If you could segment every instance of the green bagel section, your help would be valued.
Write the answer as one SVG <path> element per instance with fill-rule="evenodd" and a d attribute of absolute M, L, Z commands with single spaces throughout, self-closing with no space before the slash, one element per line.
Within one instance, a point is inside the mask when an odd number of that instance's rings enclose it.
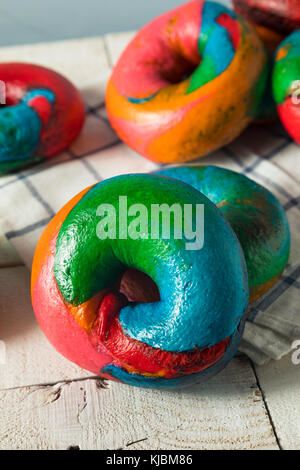
<path fill-rule="evenodd" d="M 237 236 L 243 249 L 247 266 L 250 288 L 250 292 L 269 282 L 282 272 L 287 263 L 290 249 L 290 235 L 288 221 L 283 207 L 274 195 L 269 191 L 244 175 L 223 168 L 211 166 L 193 166 L 191 167 L 179 167 L 163 170 L 157 173 L 168 177 L 172 177 L 189 184 L 207 196 L 218 207 L 233 229 Z"/>
<path fill-rule="evenodd" d="M 119 318 L 123 331 L 132 338 L 154 347 L 173 352 L 188 351 L 213 345 L 235 333 L 246 308 L 249 296 L 247 275 L 244 257 L 239 243 L 234 233 L 217 208 L 202 194 L 190 186 L 171 179 L 153 175 L 124 175 L 101 182 L 89 190 L 69 213 L 62 225 L 57 239 L 54 266 L 54 273 L 60 291 L 65 300 L 72 305 L 81 305 L 103 289 L 111 288 L 126 269 L 135 268 L 149 275 L 158 286 L 161 300 L 157 302 L 129 304 L 120 311 Z M 127 205 L 143 204 L 150 214 L 152 204 L 166 204 L 171 207 L 174 203 L 197 205 L 204 204 L 204 246 L 198 250 L 186 250 L 187 238 L 174 239 L 174 225 L 171 221 L 171 237 L 152 238 L 122 239 L 119 232 L 115 239 L 98 239 L 97 226 L 100 218 L 95 215 L 100 204 L 111 204 L 119 214 L 119 196 L 127 196 Z M 150 220 L 141 235 L 152 232 Z"/>
<path fill-rule="evenodd" d="M 74 207 L 62 226 L 57 241 L 54 271 L 57 282 L 65 300 L 74 305 L 80 305 L 89 299 L 99 291 L 112 286 L 121 273 L 130 267 L 135 268 L 147 273 L 157 283 L 156 268 L 157 253 L 159 256 L 159 264 L 163 263 L 171 254 L 175 254 L 184 249 L 185 240 L 160 240 L 142 239 L 142 232 L 140 240 L 122 239 L 119 230 L 119 196 L 127 196 L 127 206 L 141 203 L 151 212 L 151 204 L 167 204 L 171 206 L 178 201 L 190 204 L 194 204 L 196 191 L 184 184 L 185 193 L 182 188 L 171 181 L 172 191 L 168 192 L 168 187 L 164 179 L 149 175 L 126 175 L 104 181 L 91 188 L 78 204 Z M 110 204 L 115 208 L 117 217 L 116 230 L 116 239 L 99 240 L 97 236 L 97 228 L 100 218 L 96 215 L 98 207 L 103 204 Z M 151 224 L 150 220 L 146 230 L 151 232 Z M 181 267 L 184 271 L 187 267 L 182 263 Z"/>
<path fill-rule="evenodd" d="M 282 42 L 279 47 L 276 54 L 276 59 L 273 70 L 273 78 L 272 82 L 273 88 L 273 95 L 276 103 L 279 105 L 283 103 L 285 99 L 292 95 L 292 87 L 294 83 L 299 82 L 300 78 L 300 31 L 295 31 Z"/>

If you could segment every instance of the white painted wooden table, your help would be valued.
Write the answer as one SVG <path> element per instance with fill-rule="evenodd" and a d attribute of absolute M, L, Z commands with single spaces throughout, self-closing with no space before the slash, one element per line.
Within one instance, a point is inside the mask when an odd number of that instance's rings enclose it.
<path fill-rule="evenodd" d="M 245 357 L 236 357 L 225 370 L 206 384 L 181 391 L 166 391 L 144 390 L 110 382 L 104 382 L 72 364 L 56 353 L 44 337 L 36 323 L 30 302 L 30 274 L 12 247 L 0 236 L 0 339 L 6 345 L 6 362 L 0 365 L 0 449 L 66 449 L 75 445 L 82 449 L 261 449 L 300 449 L 300 366 L 293 365 L 289 356 L 279 362 L 272 362 L 266 366 L 256 367 Z M 71 78 L 73 82 L 88 87 L 96 79 L 107 77 L 113 64 L 132 34 L 126 33 L 97 38 L 31 46 L 15 47 L 0 49 L 0 61 L 26 60 L 33 61 L 56 68 Z M 82 64 L 80 68 L 74 66 L 74 61 L 78 62 L 79 56 Z"/>

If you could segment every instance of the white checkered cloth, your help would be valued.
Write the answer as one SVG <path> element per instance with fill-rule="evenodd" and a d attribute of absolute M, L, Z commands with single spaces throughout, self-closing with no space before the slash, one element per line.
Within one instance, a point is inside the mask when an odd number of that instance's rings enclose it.
<path fill-rule="evenodd" d="M 36 244 L 44 228 L 56 212 L 71 198 L 84 188 L 99 181 L 119 174 L 149 172 L 159 168 L 158 165 L 145 159 L 134 152 L 121 142 L 109 126 L 104 103 L 105 79 L 81 90 L 87 106 L 87 116 L 85 126 L 81 135 L 67 151 L 49 161 L 14 175 L 0 178 L 0 233 L 4 233 L 17 250 L 27 266 L 30 268 Z M 300 281 L 300 149 L 286 134 L 278 123 L 270 126 L 252 126 L 241 136 L 228 146 L 192 164 L 212 164 L 228 168 L 245 174 L 273 192 L 282 203 L 287 213 L 291 229 L 292 246 L 289 264 L 282 278 L 266 296 L 251 307 L 240 350 L 248 355 L 255 363 L 262 364 L 267 362 L 270 358 L 279 359 L 291 351 L 294 340 L 300 339 Z"/>

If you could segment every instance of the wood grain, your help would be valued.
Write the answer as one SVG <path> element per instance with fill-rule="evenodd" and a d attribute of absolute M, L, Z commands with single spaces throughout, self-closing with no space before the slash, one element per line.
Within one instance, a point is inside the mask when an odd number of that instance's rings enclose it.
<path fill-rule="evenodd" d="M 283 449 L 300 450 L 300 364 L 296 365 L 292 364 L 291 353 L 280 361 L 271 361 L 267 366 L 256 366 L 256 371 L 269 411 L 280 445 Z"/>
<path fill-rule="evenodd" d="M 76 39 L 30 45 L 5 47 L 0 49 L 0 62 L 26 61 L 49 67 L 63 74 L 81 89 L 86 87 L 98 81 L 102 74 L 106 72 L 108 68 L 107 59 L 104 42 L 102 37 Z"/>
<path fill-rule="evenodd" d="M 223 372 L 206 384 L 179 391 L 146 390 L 110 382 L 105 389 L 102 382 L 92 379 L 41 387 L 30 387 L 0 392 L 0 449 L 65 449 L 71 446 L 78 446 L 82 449 L 213 449 L 277 449 L 277 445 L 251 368 L 246 358 L 234 359 Z"/>

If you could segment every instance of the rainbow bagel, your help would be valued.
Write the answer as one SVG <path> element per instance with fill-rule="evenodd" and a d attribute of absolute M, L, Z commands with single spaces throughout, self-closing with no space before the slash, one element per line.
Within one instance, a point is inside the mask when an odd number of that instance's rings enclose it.
<path fill-rule="evenodd" d="M 300 31 L 295 31 L 282 42 L 277 50 L 273 72 L 273 95 L 277 106 L 277 110 L 282 123 L 288 132 L 295 141 L 300 145 Z"/>
<path fill-rule="evenodd" d="M 250 297 L 250 302 L 255 301 L 264 294 L 276 283 L 288 261 L 290 246 L 290 239 L 289 226 L 286 215 L 282 206 L 272 193 L 265 188 L 243 175 L 226 169 L 212 166 L 195 166 L 191 167 L 178 167 L 164 170 L 156 173 L 174 178 L 189 184 L 209 198 L 220 210 L 235 232 L 244 252 L 248 273 Z"/>
<path fill-rule="evenodd" d="M 147 158 L 163 163 L 185 162 L 203 156 L 233 140 L 249 123 L 256 116 L 265 87 L 267 76 L 267 60 L 264 46 L 252 27 L 244 20 L 222 5 L 208 1 L 194 0 L 159 17 L 144 27 L 129 44 L 115 66 L 107 86 L 106 104 L 111 125 L 124 142 Z"/>
<path fill-rule="evenodd" d="M 201 193 L 185 183 L 155 175 L 126 175 L 109 179 L 83 191 L 68 203 L 50 222 L 39 242 L 34 257 L 32 275 L 32 303 L 38 322 L 49 340 L 59 352 L 82 367 L 105 378 L 116 379 L 128 384 L 150 387 L 173 387 L 201 381 L 225 366 L 237 349 L 244 324 L 249 294 L 245 260 L 239 243 L 234 233 L 215 205 Z M 154 204 L 171 206 L 179 202 L 180 206 L 204 204 L 205 243 L 200 250 L 186 249 L 186 235 L 181 239 L 163 236 L 161 222 L 159 226 L 159 236 L 155 238 L 148 236 L 155 223 L 141 226 L 138 239 L 125 238 L 123 233 L 112 239 L 98 239 L 99 204 L 111 204 L 116 214 L 116 227 L 118 227 L 122 216 L 120 197 L 126 195 L 128 208 L 140 203 L 150 210 Z M 193 209 L 192 223 L 197 220 Z"/>
<path fill-rule="evenodd" d="M 85 112 L 82 99 L 76 88 L 66 79 L 56 72 L 40 66 L 22 63 L 1 63 L 0 70 L 1 91 L 5 90 L 5 105 L 0 107 L 0 175 L 17 170 L 21 168 L 50 157 L 65 149 L 78 135 L 83 125 Z"/>
<path fill-rule="evenodd" d="M 274 31 L 274 33 L 287 34 L 296 29 L 300 29 L 300 5 L 299 0 L 233 0 L 234 9 L 239 14 L 246 17 L 250 21 L 270 31 Z"/>

